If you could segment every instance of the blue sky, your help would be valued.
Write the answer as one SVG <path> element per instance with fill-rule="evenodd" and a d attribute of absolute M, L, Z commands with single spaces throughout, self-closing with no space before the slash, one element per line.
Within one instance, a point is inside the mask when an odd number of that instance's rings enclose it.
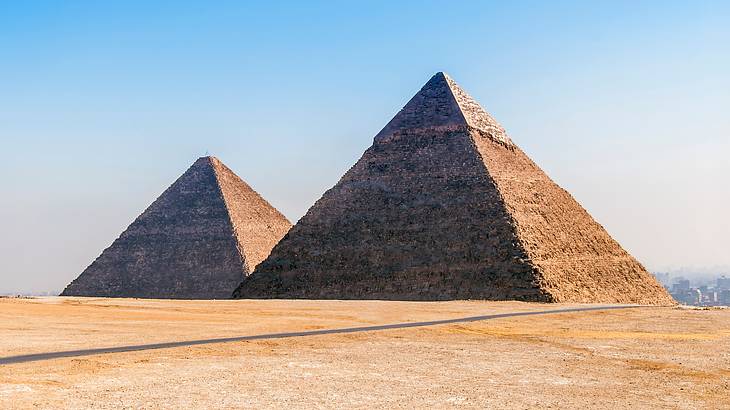
<path fill-rule="evenodd" d="M 0 164 L 0 292 L 59 290 L 85 268 L 143 210 L 200 155 L 215 154 L 294 221 L 361 156 L 379 130 L 434 72 L 446 71 L 504 125 L 513 140 L 590 211 L 631 252 L 653 270 L 687 266 L 730 266 L 730 187 L 730 114 L 730 2 L 382 2 L 378 3 L 272 2 L 249 4 L 242 2 L 0 2 L 0 138 L 5 154 Z"/>

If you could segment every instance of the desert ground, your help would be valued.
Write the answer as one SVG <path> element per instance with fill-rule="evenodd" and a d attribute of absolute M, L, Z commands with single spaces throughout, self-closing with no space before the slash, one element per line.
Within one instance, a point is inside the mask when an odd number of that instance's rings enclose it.
<path fill-rule="evenodd" d="M 418 327 L 205 344 L 115 353 L 91 354 L 0 364 L 0 409 L 35 408 L 521 408 L 730 408 L 730 310 L 665 307 L 639 307 L 623 309 L 570 312 L 495 318 L 489 320 Z M 577 305 L 466 301 L 450 302 L 320 301 L 291 300 L 187 301 L 84 298 L 1 298 L 0 303 L 0 359 L 31 354 L 291 332 L 417 322 L 506 313 L 566 309 Z"/>

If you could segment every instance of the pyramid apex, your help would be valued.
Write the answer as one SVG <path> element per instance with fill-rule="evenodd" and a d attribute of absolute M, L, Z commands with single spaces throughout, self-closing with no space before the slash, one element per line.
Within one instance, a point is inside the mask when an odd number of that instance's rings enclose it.
<path fill-rule="evenodd" d="M 444 86 L 451 88 L 451 84 L 455 83 L 454 82 L 451 76 L 447 73 L 443 71 L 439 71 L 434 74 L 429 81 L 438 81 L 442 82 Z"/>
<path fill-rule="evenodd" d="M 439 71 L 431 77 L 421 89 L 375 137 L 375 141 L 384 141 L 408 131 L 431 131 L 435 130 L 452 131 L 461 129 L 465 130 L 477 130 L 481 135 L 492 139 L 504 145 L 514 146 L 502 127 L 467 93 L 444 71 Z"/>
<path fill-rule="evenodd" d="M 386 141 L 406 132 L 421 132 L 440 129 L 451 130 L 466 127 L 466 123 L 451 90 L 448 77 L 442 72 L 437 72 L 429 80 L 390 121 L 375 137 L 375 141 Z"/>
<path fill-rule="evenodd" d="M 209 155 L 205 155 L 207 156 L 202 156 L 195 160 L 191 167 L 200 167 L 211 166 L 215 168 L 217 166 L 223 164 L 217 157 Z"/>
<path fill-rule="evenodd" d="M 193 165 L 198 165 L 206 163 L 210 163 L 213 157 L 209 156 L 200 156 L 202 157 L 198 157 L 194 162 Z"/>

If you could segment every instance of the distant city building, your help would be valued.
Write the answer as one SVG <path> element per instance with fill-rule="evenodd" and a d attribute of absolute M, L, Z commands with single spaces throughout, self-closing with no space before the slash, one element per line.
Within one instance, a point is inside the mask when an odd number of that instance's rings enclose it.
<path fill-rule="evenodd" d="M 690 290 L 690 281 L 686 279 L 680 278 L 679 277 L 677 282 L 673 284 L 672 288 L 672 292 L 680 293 L 681 292 L 685 292 Z"/>
<path fill-rule="evenodd" d="M 726 306 L 730 306 L 730 289 L 724 289 L 719 292 L 718 297 L 718 304 L 721 305 Z"/>

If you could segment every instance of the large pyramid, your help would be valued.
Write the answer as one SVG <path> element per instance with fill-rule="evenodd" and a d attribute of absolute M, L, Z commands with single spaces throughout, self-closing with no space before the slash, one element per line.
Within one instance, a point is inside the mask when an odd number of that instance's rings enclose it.
<path fill-rule="evenodd" d="M 201 157 L 146 210 L 75 280 L 63 291 L 62 296 L 88 296 L 197 299 L 230 298 L 231 291 L 268 255 L 271 249 L 285 234 L 291 226 L 287 219 L 215 157 Z"/>
<path fill-rule="evenodd" d="M 510 299 L 553 302 L 611 302 L 653 304 L 674 304 L 661 285 L 598 224 L 567 192 L 558 186 L 511 141 L 501 126 L 446 75 L 438 72 L 383 129 L 357 163 L 301 219 L 250 276 L 246 277 L 234 293 L 234 298 L 313 298 L 431 300 L 460 299 Z"/>

